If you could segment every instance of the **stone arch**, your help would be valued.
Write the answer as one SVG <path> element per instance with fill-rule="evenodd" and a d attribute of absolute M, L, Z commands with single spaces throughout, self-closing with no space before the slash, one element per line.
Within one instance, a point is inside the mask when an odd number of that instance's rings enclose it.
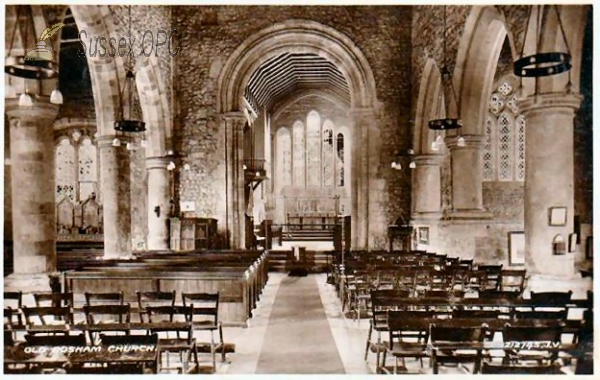
<path fill-rule="evenodd" d="M 509 35 L 509 42 L 513 39 L 508 33 L 502 15 L 494 6 L 473 6 L 471 11 L 465 23 L 465 28 L 459 43 L 455 69 L 453 75 L 453 81 L 457 94 L 463 126 L 462 134 L 483 134 L 483 122 L 486 112 L 487 101 L 491 92 L 498 60 L 505 38 Z"/>
<path fill-rule="evenodd" d="M 234 112 L 243 109 L 241 102 L 244 90 L 253 72 L 264 62 L 273 57 L 290 50 L 300 53 L 312 53 L 327 59 L 337 66 L 345 77 L 350 89 L 352 108 L 370 108 L 374 106 L 376 101 L 375 80 L 367 60 L 359 49 L 350 38 L 332 28 L 316 22 L 307 20 L 289 20 L 261 30 L 242 43 L 233 53 L 227 61 L 219 77 L 218 86 L 217 112 L 221 113 Z"/>
<path fill-rule="evenodd" d="M 570 76 L 572 85 L 571 90 L 576 93 L 579 92 L 581 69 L 581 63 L 583 51 L 583 42 L 587 20 L 587 12 L 586 5 L 559 5 L 558 10 L 563 26 L 568 46 L 571 56 L 571 62 L 572 66 L 569 73 L 563 73 L 546 77 L 543 77 L 538 80 L 538 93 L 546 93 L 561 92 L 565 91 Z M 541 33 L 541 41 L 540 52 L 560 51 L 565 52 L 567 51 L 564 43 L 563 36 L 556 14 L 553 9 L 547 9 L 545 21 Z M 532 25 L 535 20 L 534 14 L 532 16 L 532 24 L 529 25 L 524 55 L 534 54 L 536 42 L 535 25 Z M 528 78 L 527 94 L 534 93 L 534 88 L 535 80 Z"/>
<path fill-rule="evenodd" d="M 346 80 L 350 94 L 350 107 L 355 118 L 365 118 L 369 115 L 377 115 L 376 84 L 373 73 L 366 58 L 352 40 L 337 30 L 314 21 L 304 20 L 289 20 L 264 29 L 247 38 L 229 57 L 218 78 L 217 112 L 223 115 L 232 114 L 244 110 L 244 92 L 252 75 L 264 62 L 283 53 L 297 53 L 314 54 L 324 58 L 336 65 Z M 353 192 L 353 202 L 352 213 L 354 220 L 361 220 L 362 241 L 354 246 L 367 246 L 369 202 L 368 181 L 355 181 Z M 234 234 L 234 245 L 243 246 L 243 206 L 241 189 L 244 185 L 238 177 L 233 176 L 229 179 L 232 189 L 237 189 L 234 197 L 237 201 L 230 212 L 238 217 L 233 226 Z M 377 165 L 363 165 L 362 156 L 368 154 L 363 143 L 361 153 L 352 155 L 352 170 L 360 170 L 365 179 L 370 175 L 368 167 Z M 368 124 L 363 119 L 359 124 L 365 133 Z M 232 162 L 229 169 L 234 173 L 239 162 Z M 363 201 L 358 205 L 359 186 Z M 375 135 L 377 128 L 370 128 Z M 358 229 L 357 224 L 353 224 L 353 228 Z M 354 133 L 355 137 L 362 134 Z"/>
<path fill-rule="evenodd" d="M 118 113 L 120 105 L 120 89 L 125 78 L 124 58 L 119 56 L 92 57 L 86 55 L 91 76 L 99 135 L 114 135 L 113 123 Z M 165 148 L 165 129 L 171 126 L 168 107 L 165 112 L 165 100 L 161 101 L 160 93 L 164 93 L 164 86 L 160 87 L 160 70 L 156 69 L 159 63 L 154 60 L 142 59 L 138 64 L 138 70 L 141 78 L 136 80 L 144 120 L 148 125 L 146 134 L 149 138 L 147 153 L 164 152 Z M 97 36 L 114 36 L 118 34 L 108 6 L 84 5 L 71 5 L 71 11 L 80 30 L 84 29 L 87 33 L 87 39 Z M 159 108 L 152 105 L 160 105 L 160 110 L 156 111 L 151 108 Z"/>
<path fill-rule="evenodd" d="M 420 85 L 416 108 L 414 129 L 415 131 L 413 148 L 417 154 L 432 154 L 430 144 L 432 140 L 433 133 L 428 127 L 428 121 L 440 117 L 443 110 L 441 106 L 440 98 L 444 97 L 441 79 L 441 72 L 433 58 L 429 58 L 426 63 Z"/>
<path fill-rule="evenodd" d="M 319 97 L 324 99 L 334 104 L 338 107 L 342 109 L 348 109 L 349 105 L 342 101 L 335 95 L 325 90 L 319 89 L 307 89 L 299 93 L 294 93 L 287 97 L 282 100 L 277 107 L 273 110 L 272 115 L 273 115 L 272 119 L 277 120 L 283 111 L 289 107 L 302 100 L 314 96 Z"/>

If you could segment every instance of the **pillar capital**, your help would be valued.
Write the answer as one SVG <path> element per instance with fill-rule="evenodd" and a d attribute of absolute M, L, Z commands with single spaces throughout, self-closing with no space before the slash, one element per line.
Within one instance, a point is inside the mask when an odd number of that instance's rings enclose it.
<path fill-rule="evenodd" d="M 34 122 L 38 121 L 51 122 L 58 116 L 59 106 L 54 104 L 37 100 L 34 102 L 32 106 L 19 106 L 18 99 L 6 99 L 5 108 L 7 115 L 12 119 L 16 119 L 22 121 Z"/>
<path fill-rule="evenodd" d="M 422 166 L 439 166 L 443 163 L 444 155 L 440 154 L 420 154 L 422 155 L 418 155 L 414 156 L 414 161 L 417 167 Z"/>
<path fill-rule="evenodd" d="M 113 147 L 113 142 L 116 137 L 119 140 L 121 144 L 125 144 L 129 142 L 133 142 L 133 138 L 129 136 L 121 135 L 109 134 L 111 135 L 99 135 L 96 139 L 97 144 L 98 148 L 102 148 Z"/>
<path fill-rule="evenodd" d="M 156 157 L 147 157 L 146 160 L 146 169 L 150 170 L 151 169 L 162 169 L 166 170 L 168 165 L 171 161 L 170 157 L 165 157 L 160 156 Z"/>
<path fill-rule="evenodd" d="M 478 149 L 482 147 L 484 142 L 485 136 L 483 135 L 456 135 L 454 136 L 447 136 L 445 139 L 446 146 L 451 150 L 457 150 Z M 464 146 L 459 146 L 458 143 L 461 136 L 464 140 Z"/>
<path fill-rule="evenodd" d="M 532 95 L 518 100 L 519 110 L 526 116 L 531 113 L 536 112 L 547 112 L 548 109 L 565 109 L 569 112 L 573 112 L 579 109 L 580 106 L 583 99 L 583 95 L 574 93 L 559 92 L 561 93 L 551 93 Z"/>
<path fill-rule="evenodd" d="M 232 122 L 236 124 L 237 125 L 244 125 L 248 120 L 244 113 L 240 111 L 231 111 L 233 112 L 229 112 L 221 114 L 221 117 L 226 121 Z"/>

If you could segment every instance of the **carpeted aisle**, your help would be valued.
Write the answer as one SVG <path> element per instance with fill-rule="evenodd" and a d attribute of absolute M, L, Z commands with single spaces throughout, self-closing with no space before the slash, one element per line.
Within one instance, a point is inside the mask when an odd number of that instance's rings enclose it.
<path fill-rule="evenodd" d="M 321 300 L 315 278 L 309 275 L 308 277 L 288 277 L 282 280 L 278 291 L 269 320 L 265 338 L 260 355 L 256 372 L 258 374 L 345 374 L 344 368 L 329 326 Z"/>

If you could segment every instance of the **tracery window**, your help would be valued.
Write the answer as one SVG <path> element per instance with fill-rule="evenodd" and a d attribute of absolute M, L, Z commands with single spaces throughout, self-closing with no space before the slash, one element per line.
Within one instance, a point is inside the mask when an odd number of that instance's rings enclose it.
<path fill-rule="evenodd" d="M 281 177 L 279 181 L 280 186 L 309 187 L 324 187 L 328 188 L 343 187 L 348 183 L 347 174 L 348 169 L 346 166 L 349 161 L 347 157 L 346 136 L 346 127 L 337 127 L 330 118 L 323 121 L 318 112 L 312 111 L 307 115 L 306 124 L 299 120 L 294 123 L 291 129 L 291 135 L 287 128 L 280 128 L 276 136 L 277 152 L 280 162 L 277 172 Z"/>
<path fill-rule="evenodd" d="M 484 181 L 523 181 L 525 177 L 525 133 L 526 119 L 520 112 L 517 104 L 515 87 L 508 78 L 500 84 L 491 95 L 488 107 L 488 113 L 485 120 L 485 135 L 482 153 L 482 177 Z"/>
<path fill-rule="evenodd" d="M 57 203 L 66 198 L 72 202 L 84 202 L 94 194 L 98 195 L 98 165 L 97 150 L 91 138 L 87 136 L 80 138 L 79 133 L 73 133 L 73 140 L 66 137 L 61 139 L 55 149 L 55 179 L 56 183 L 55 194 L 55 199 Z"/>

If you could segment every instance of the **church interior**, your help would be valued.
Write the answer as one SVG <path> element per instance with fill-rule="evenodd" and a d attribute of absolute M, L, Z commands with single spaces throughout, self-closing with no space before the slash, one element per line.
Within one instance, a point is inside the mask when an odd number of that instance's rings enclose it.
<path fill-rule="evenodd" d="M 4 190 L 4 374 L 425 374 L 593 374 L 593 15 L 592 4 L 534 5 L 278 5 L 5 5 Z"/>

